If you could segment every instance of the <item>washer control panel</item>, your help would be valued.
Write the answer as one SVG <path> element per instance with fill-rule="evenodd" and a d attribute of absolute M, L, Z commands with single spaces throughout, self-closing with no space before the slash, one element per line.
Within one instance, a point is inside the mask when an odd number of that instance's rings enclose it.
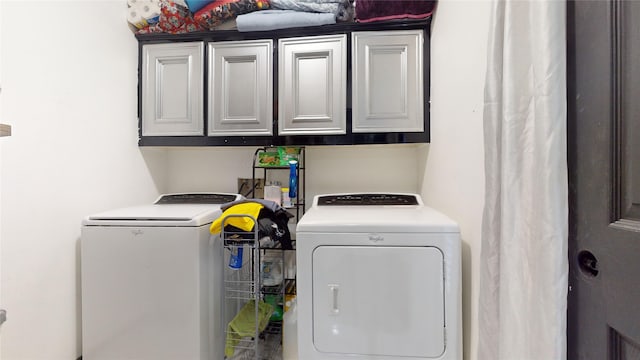
<path fill-rule="evenodd" d="M 234 201 L 238 199 L 238 195 L 231 194 L 209 193 L 183 193 L 179 194 L 171 194 L 163 195 L 154 203 L 159 205 L 170 204 L 222 204 Z"/>

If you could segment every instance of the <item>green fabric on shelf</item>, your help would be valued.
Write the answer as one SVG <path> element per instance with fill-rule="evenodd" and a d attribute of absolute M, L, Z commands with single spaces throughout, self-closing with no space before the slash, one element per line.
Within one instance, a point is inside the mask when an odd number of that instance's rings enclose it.
<path fill-rule="evenodd" d="M 255 300 L 250 300 L 245 304 L 228 325 L 225 351 L 225 355 L 229 357 L 233 356 L 237 343 L 244 337 L 255 337 L 256 331 L 256 323 Z M 264 331 L 274 310 L 272 306 L 262 301 L 258 301 L 258 320 L 259 332 Z"/>

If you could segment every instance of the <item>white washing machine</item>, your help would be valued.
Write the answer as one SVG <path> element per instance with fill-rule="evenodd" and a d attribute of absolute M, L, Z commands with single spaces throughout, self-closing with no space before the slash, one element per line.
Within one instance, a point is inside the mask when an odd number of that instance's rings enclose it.
<path fill-rule="evenodd" d="M 224 335 L 220 324 L 222 313 L 222 252 L 219 238 L 210 235 L 209 225 L 222 214 L 219 205 L 243 198 L 237 194 L 212 193 L 164 194 L 154 204 L 115 210 L 89 216 L 82 223 L 81 242 L 82 343 L 84 360 L 199 360 L 222 359 L 224 352 Z"/>
<path fill-rule="evenodd" d="M 458 225 L 446 216 L 424 205 L 419 195 L 408 194 L 359 193 L 315 196 L 312 207 L 297 224 L 296 258 L 297 262 L 297 312 L 298 356 L 300 360 L 392 360 L 423 359 L 462 360 L 461 295 L 461 246 Z"/>

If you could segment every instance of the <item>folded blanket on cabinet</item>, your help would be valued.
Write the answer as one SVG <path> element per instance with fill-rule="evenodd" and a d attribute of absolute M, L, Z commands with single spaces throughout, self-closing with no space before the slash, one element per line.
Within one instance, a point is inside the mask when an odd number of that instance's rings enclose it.
<path fill-rule="evenodd" d="M 215 30 L 219 25 L 237 17 L 237 16 L 255 11 L 268 9 L 271 6 L 269 0 L 217 0 L 205 6 L 194 14 L 194 19 L 202 28 L 209 30 Z"/>
<path fill-rule="evenodd" d="M 307 12 L 330 13 L 335 15 L 337 21 L 353 21 L 353 0 L 270 0 L 271 7 L 274 9 L 283 10 L 290 10 L 302 12 Z"/>
<path fill-rule="evenodd" d="M 421 19 L 431 16 L 436 4 L 436 0 L 389 0 L 385 1 L 381 0 L 357 0 L 355 4 L 355 19 L 359 22 L 368 22 L 401 19 Z"/>
<path fill-rule="evenodd" d="M 137 32 L 141 34 L 150 33 L 164 33 L 177 34 L 193 32 L 202 30 L 198 23 L 194 21 L 188 8 L 180 3 L 180 1 L 164 0 L 160 0 L 159 3 L 161 11 L 158 22 L 142 29 Z"/>
<path fill-rule="evenodd" d="M 264 31 L 287 28 L 311 26 L 316 26 L 336 23 L 335 16 L 331 13 L 314 13 L 289 10 L 264 10 L 266 11 L 255 12 L 238 16 L 236 19 L 237 28 L 239 32 L 260 31 Z"/>

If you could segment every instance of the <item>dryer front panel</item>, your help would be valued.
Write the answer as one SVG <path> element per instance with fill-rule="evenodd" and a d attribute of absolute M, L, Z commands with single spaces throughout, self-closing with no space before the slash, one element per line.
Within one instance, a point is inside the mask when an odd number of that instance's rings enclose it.
<path fill-rule="evenodd" d="M 445 341 L 443 253 L 436 247 L 370 246 L 319 246 L 313 252 L 312 260 L 313 286 L 313 342 L 316 350 L 325 353 L 356 354 L 378 356 L 437 357 L 444 353 Z"/>

